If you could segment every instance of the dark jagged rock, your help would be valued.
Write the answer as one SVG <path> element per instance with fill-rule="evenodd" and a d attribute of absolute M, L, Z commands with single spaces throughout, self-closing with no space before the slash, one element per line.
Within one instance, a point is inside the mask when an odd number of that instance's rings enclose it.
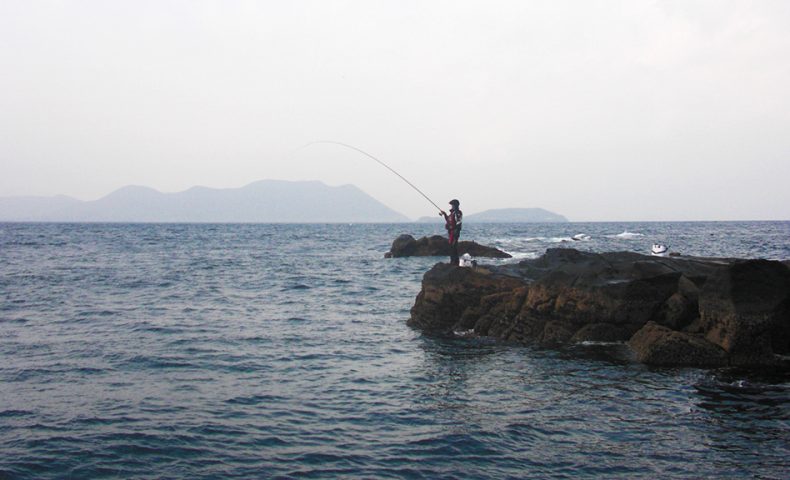
<path fill-rule="evenodd" d="M 730 267 L 709 278 L 700 292 L 699 304 L 700 320 L 698 328 L 710 342 L 720 345 L 740 364 L 762 364 L 765 357 L 771 356 L 773 352 L 790 353 L 790 270 L 782 264 L 765 260 L 734 262 Z"/>
<path fill-rule="evenodd" d="M 397 237 L 394 241 L 389 252 L 384 256 L 387 258 L 392 258 L 414 256 L 449 256 L 450 252 L 449 244 L 447 238 L 437 235 L 429 237 L 422 237 L 417 241 L 412 235 L 404 234 Z M 493 247 L 484 246 L 472 241 L 460 241 L 458 244 L 459 255 L 466 253 L 474 257 L 503 258 L 512 258 L 509 254 Z"/>
<path fill-rule="evenodd" d="M 727 365 L 727 355 L 724 349 L 706 340 L 700 336 L 685 332 L 672 330 L 653 322 L 648 322 L 645 326 L 632 336 L 628 343 L 636 355 L 637 360 L 644 363 L 663 366 L 678 366 L 687 365 L 715 367 Z"/>
<path fill-rule="evenodd" d="M 627 252 L 595 254 L 569 249 L 550 249 L 541 258 L 495 267 L 462 268 L 439 263 L 424 275 L 421 291 L 411 311 L 410 325 L 430 333 L 446 333 L 473 330 L 475 334 L 519 342 L 539 342 L 545 344 L 561 344 L 588 341 L 627 342 L 640 362 L 657 365 L 737 366 L 777 365 L 790 368 L 790 268 L 782 262 L 762 260 L 712 259 L 688 257 L 656 257 Z"/>

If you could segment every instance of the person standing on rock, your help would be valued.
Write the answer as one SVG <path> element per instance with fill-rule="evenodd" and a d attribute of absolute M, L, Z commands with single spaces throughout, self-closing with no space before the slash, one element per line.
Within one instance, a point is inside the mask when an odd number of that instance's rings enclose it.
<path fill-rule="evenodd" d="M 445 227 L 448 232 L 448 237 L 450 248 L 450 263 L 454 265 L 459 265 L 458 243 L 462 227 L 463 212 L 459 209 L 460 203 L 457 199 L 453 199 L 449 203 L 451 207 L 449 214 L 442 210 L 440 213 L 445 219 L 446 223 Z"/>

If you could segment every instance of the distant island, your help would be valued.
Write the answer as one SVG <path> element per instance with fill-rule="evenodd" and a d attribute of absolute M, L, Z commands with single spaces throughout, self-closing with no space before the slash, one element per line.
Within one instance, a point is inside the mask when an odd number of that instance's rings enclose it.
<path fill-rule="evenodd" d="M 0 197 L 0 221 L 79 222 L 128 222 L 249 223 L 398 223 L 410 221 L 407 217 L 391 209 L 352 185 L 332 187 L 317 181 L 298 181 L 261 180 L 240 188 L 219 189 L 197 186 L 178 193 L 163 193 L 151 188 L 139 186 L 126 186 L 94 201 L 83 201 L 66 196 L 40 197 Z"/>
<path fill-rule="evenodd" d="M 464 215 L 464 223 L 564 223 L 569 221 L 563 216 L 541 208 L 503 208 L 501 209 L 493 209 L 471 214 Z M 434 217 L 422 217 L 417 221 L 422 222 L 444 222 L 439 216 Z"/>

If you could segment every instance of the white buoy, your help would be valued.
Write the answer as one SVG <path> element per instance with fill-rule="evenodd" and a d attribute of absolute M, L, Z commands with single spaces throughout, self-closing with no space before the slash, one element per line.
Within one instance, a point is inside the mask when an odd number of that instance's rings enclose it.
<path fill-rule="evenodd" d="M 651 251 L 652 255 L 661 256 L 666 256 L 668 252 L 669 248 L 665 245 L 656 243 L 652 245 Z"/>

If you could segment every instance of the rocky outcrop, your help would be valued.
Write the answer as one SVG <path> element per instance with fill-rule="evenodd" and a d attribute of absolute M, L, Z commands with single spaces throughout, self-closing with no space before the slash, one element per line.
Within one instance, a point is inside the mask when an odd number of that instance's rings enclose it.
<path fill-rule="evenodd" d="M 389 252 L 384 257 L 391 258 L 415 256 L 449 256 L 450 252 L 449 244 L 447 238 L 437 235 L 429 237 L 422 237 L 417 241 L 412 235 L 404 234 L 397 237 L 394 241 Z M 472 241 L 460 241 L 458 244 L 459 255 L 466 253 L 474 257 L 503 258 L 512 258 L 509 254 L 493 247 L 484 246 Z"/>
<path fill-rule="evenodd" d="M 691 365 L 698 366 L 722 366 L 728 363 L 726 351 L 718 346 L 706 340 L 700 336 L 680 331 L 675 331 L 651 321 L 632 336 L 628 343 L 636 355 L 637 360 L 649 364 L 663 366 Z"/>
<path fill-rule="evenodd" d="M 426 332 L 443 334 L 455 331 L 472 331 L 478 335 L 519 342 L 536 342 L 551 345 L 589 341 L 608 342 L 628 342 L 638 361 L 653 365 L 744 366 L 769 365 L 789 366 L 790 348 L 790 268 L 781 262 L 762 260 L 710 259 L 687 257 L 655 257 L 626 252 L 595 254 L 569 249 L 550 249 L 540 258 L 509 265 L 462 268 L 439 263 L 424 275 L 421 291 L 412 309 L 409 324 Z"/>

